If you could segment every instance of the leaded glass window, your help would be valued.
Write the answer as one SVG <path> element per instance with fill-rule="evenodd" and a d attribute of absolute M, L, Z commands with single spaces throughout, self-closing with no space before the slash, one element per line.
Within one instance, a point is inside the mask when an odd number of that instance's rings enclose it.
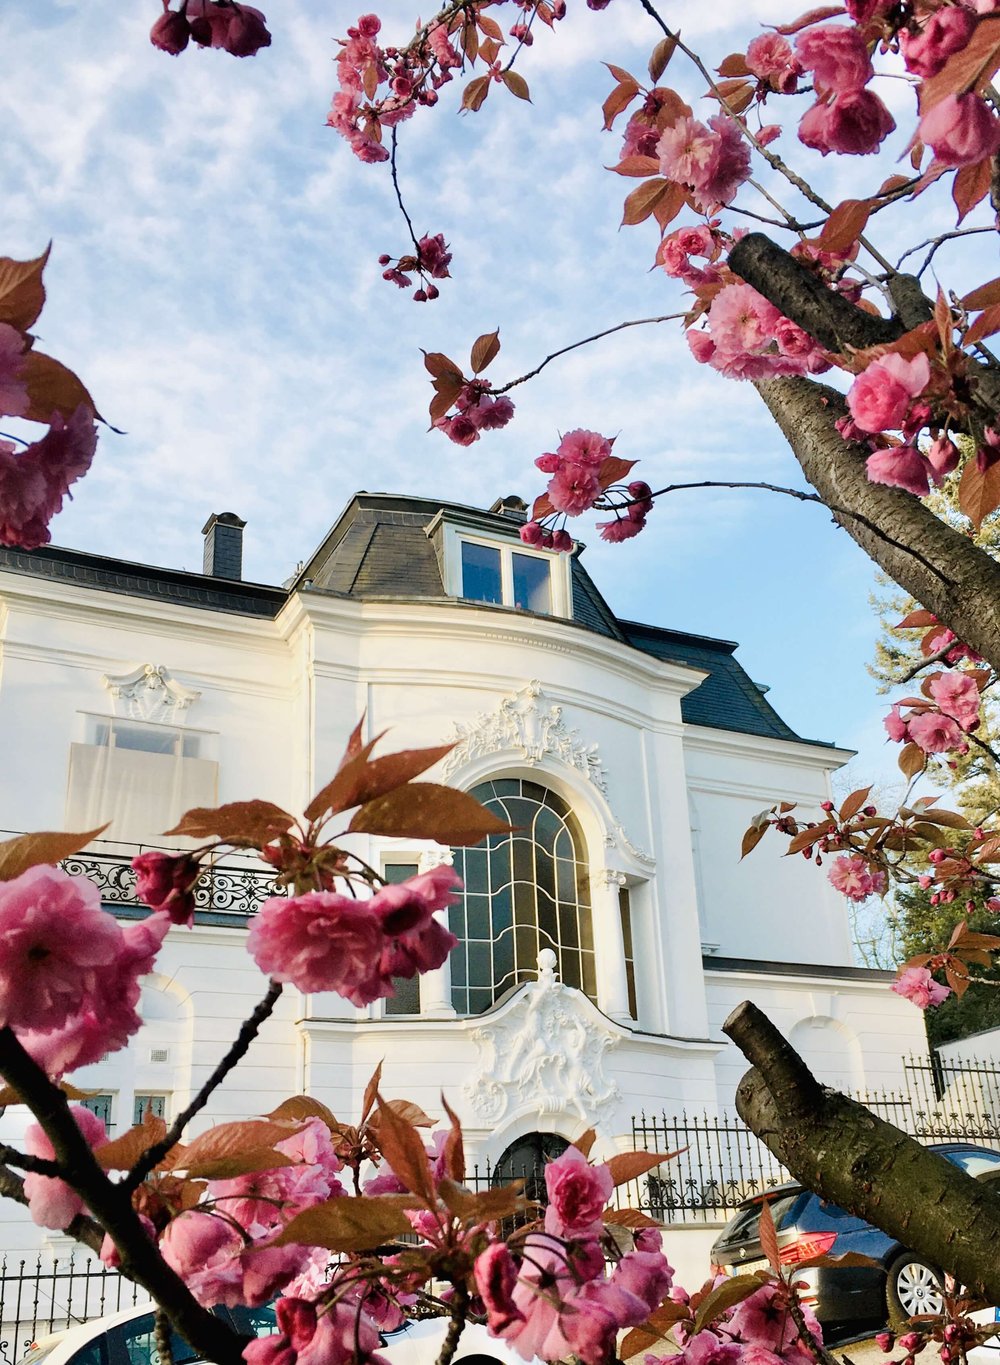
<path fill-rule="evenodd" d="M 512 833 L 492 836 L 473 848 L 455 849 L 455 866 L 465 886 L 462 902 L 450 908 L 450 924 L 460 943 L 451 955 L 452 1003 L 459 1014 L 474 1015 L 483 1012 L 511 987 L 537 978 L 537 955 L 542 948 L 551 948 L 557 956 L 560 979 L 596 1000 L 596 978 L 588 867 L 580 824 L 560 796 L 536 783 L 519 779 L 499 779 L 475 786 L 471 794 L 515 829 Z"/>

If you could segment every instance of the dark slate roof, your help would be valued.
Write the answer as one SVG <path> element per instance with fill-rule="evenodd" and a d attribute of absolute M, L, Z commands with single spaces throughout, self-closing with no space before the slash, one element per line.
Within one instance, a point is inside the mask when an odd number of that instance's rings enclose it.
<path fill-rule="evenodd" d="M 54 546 L 47 546 L 30 552 L 0 546 L 0 570 L 63 581 L 74 585 L 138 597 L 169 601 L 177 604 L 254 616 L 275 617 L 287 596 L 286 590 L 266 585 L 138 564 Z"/>
<path fill-rule="evenodd" d="M 801 739 L 780 717 L 734 656 L 737 643 L 626 621 L 620 623 L 628 640 L 634 647 L 665 661 L 690 665 L 709 673 L 709 677 L 682 699 L 682 718 L 688 723 L 772 738 L 796 741 Z"/>
<path fill-rule="evenodd" d="M 95 589 L 229 613 L 273 619 L 295 588 L 308 584 L 312 591 L 361 600 L 447 599 L 439 559 L 442 537 L 427 533 L 443 518 L 470 530 L 515 540 L 525 516 L 507 499 L 504 512 L 476 509 L 429 499 L 363 492 L 356 494 L 304 568 L 283 588 L 143 565 L 52 546 L 29 552 L 0 546 L 0 570 L 57 580 Z M 794 742 L 801 738 L 780 718 L 734 657 L 735 643 L 617 619 L 575 554 L 571 563 L 574 625 L 662 660 L 707 672 L 709 676 L 681 702 L 686 723 Z M 521 615 L 512 608 L 496 606 L 490 610 Z"/>

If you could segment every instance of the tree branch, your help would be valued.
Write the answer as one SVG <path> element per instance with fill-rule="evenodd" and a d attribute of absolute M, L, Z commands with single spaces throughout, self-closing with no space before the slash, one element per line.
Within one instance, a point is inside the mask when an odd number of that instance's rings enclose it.
<path fill-rule="evenodd" d="M 973 647 L 994 669 L 1000 671 L 1000 566 L 985 552 L 933 514 L 920 500 L 902 490 L 868 481 L 865 468 L 866 447 L 843 440 L 833 422 L 847 411 L 842 393 L 804 377 L 755 381 L 755 386 L 790 445 L 806 477 L 850 536 L 896 583 L 953 630 L 957 637 Z M 919 545 L 919 558 L 906 550 Z"/>
<path fill-rule="evenodd" d="M 545 357 L 534 369 L 494 390 L 494 394 L 502 394 L 536 376 L 552 361 L 576 349 L 613 334 L 633 327 L 683 319 L 687 313 L 675 314 L 628 320 L 570 344 Z"/>
<path fill-rule="evenodd" d="M 849 1098 L 821 1087 L 771 1021 L 751 1003 L 743 1002 L 728 1018 L 722 1028 L 754 1065 L 737 1087 L 736 1107 L 741 1117 L 797 1179 L 810 1189 L 878 1227 L 991 1302 L 1000 1302 L 1000 1266 L 994 1253 L 1000 1233 L 1000 1197 L 989 1188 Z"/>

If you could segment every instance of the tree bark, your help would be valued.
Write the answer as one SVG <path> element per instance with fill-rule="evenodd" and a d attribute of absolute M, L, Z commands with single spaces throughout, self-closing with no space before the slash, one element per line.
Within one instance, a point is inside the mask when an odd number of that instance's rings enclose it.
<path fill-rule="evenodd" d="M 834 518 L 889 577 L 982 655 L 994 669 L 1000 670 L 1000 564 L 932 513 L 919 499 L 897 488 L 868 481 L 865 469 L 866 447 L 844 440 L 832 424 L 847 411 L 843 396 L 830 387 L 803 377 L 756 381 L 755 386 L 792 449 L 807 479 L 828 505 Z"/>
<path fill-rule="evenodd" d="M 736 1107 L 742 1119 L 805 1187 L 878 1227 L 992 1303 L 1000 1303 L 1000 1262 L 995 1255 L 1000 1235 L 1000 1195 L 846 1096 L 822 1087 L 769 1019 L 750 1002 L 741 1003 L 728 1018 L 722 1028 L 753 1065 L 737 1088 Z"/>

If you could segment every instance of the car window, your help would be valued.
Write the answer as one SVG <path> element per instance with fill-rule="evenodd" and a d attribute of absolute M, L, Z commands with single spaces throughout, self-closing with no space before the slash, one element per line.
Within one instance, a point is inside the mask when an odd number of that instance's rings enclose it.
<path fill-rule="evenodd" d="M 958 1150 L 943 1153 L 952 1163 L 958 1165 L 969 1175 L 974 1177 L 1000 1169 L 1000 1153 L 993 1153 L 980 1150 L 968 1151 Z"/>
<path fill-rule="evenodd" d="M 753 1204 L 738 1211 L 724 1231 L 719 1244 L 727 1245 L 757 1239 L 760 1211 L 760 1200 L 755 1200 Z M 767 1200 L 777 1231 L 786 1225 L 803 1195 L 800 1189 Z"/>
<path fill-rule="evenodd" d="M 151 1312 L 114 1330 L 120 1336 L 129 1365 L 161 1365 L 161 1358 L 155 1342 L 155 1318 Z M 189 1362 L 202 1359 L 198 1353 L 181 1337 L 172 1330 L 170 1338 L 170 1347 L 174 1365 L 185 1365 Z M 105 1362 L 87 1361 L 79 1365 L 105 1365 Z"/>
<path fill-rule="evenodd" d="M 229 1311 L 237 1331 L 246 1336 L 264 1337 L 278 1333 L 275 1307 L 273 1303 L 254 1308 L 250 1308 L 240 1305 L 231 1307 Z"/>
<path fill-rule="evenodd" d="M 107 1339 L 105 1335 L 96 1337 L 78 1350 L 69 1359 L 66 1365 L 108 1365 L 108 1352 Z M 35 1362 L 43 1357 L 34 1357 Z"/>

